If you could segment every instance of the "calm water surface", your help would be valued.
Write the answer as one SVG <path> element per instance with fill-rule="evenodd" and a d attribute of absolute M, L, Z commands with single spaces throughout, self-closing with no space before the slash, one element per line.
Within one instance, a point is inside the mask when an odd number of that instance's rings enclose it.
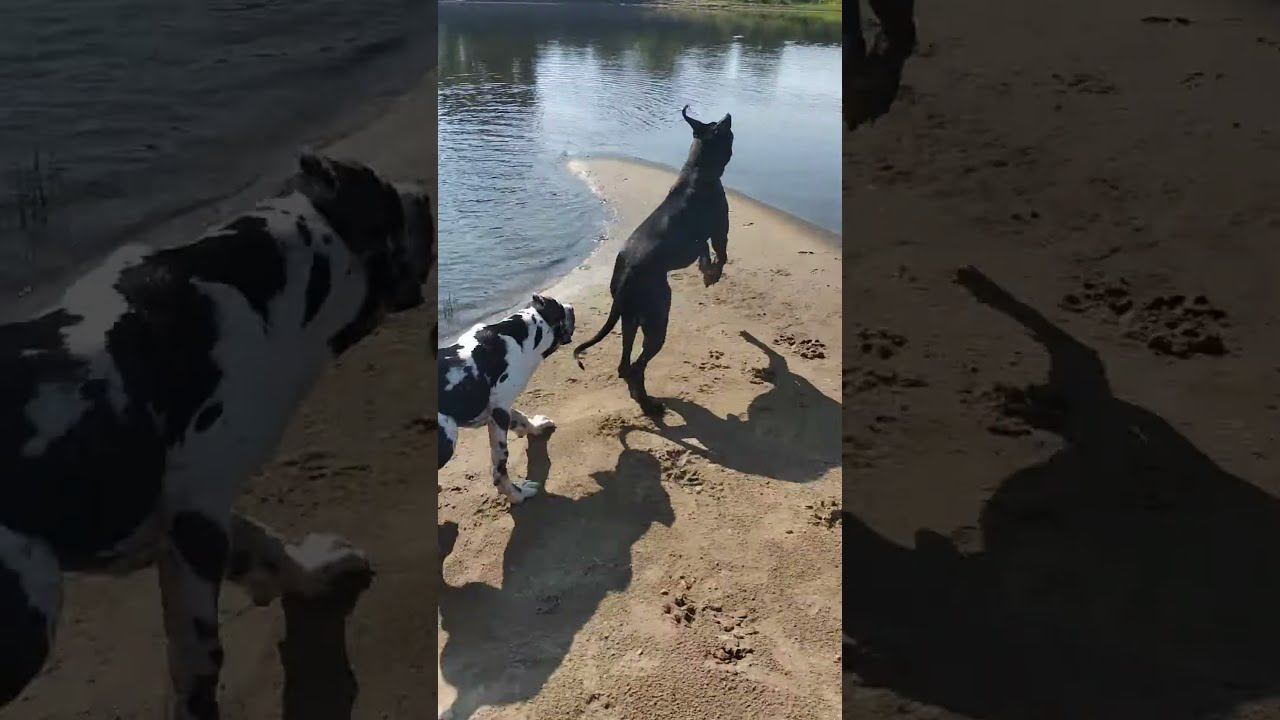
<path fill-rule="evenodd" d="M 687 102 L 692 116 L 710 121 L 732 112 L 736 151 L 725 177 L 726 185 L 836 233 L 840 230 L 841 56 L 839 25 L 815 20 L 711 14 L 676 14 L 643 8 L 445 3 L 439 6 L 440 297 L 445 336 L 526 299 L 524 295 L 578 265 L 599 241 L 606 221 L 604 206 L 567 167 L 570 158 L 592 155 L 627 156 L 678 168 L 685 158 L 691 138 L 679 110 Z"/>
<path fill-rule="evenodd" d="M 302 143 L 329 135 L 377 98 L 395 95 L 413 86 L 436 60 L 434 2 L 422 0 L 3 0 L 0 15 L 0 293 L 12 292 L 40 276 L 104 251 L 138 227 L 198 202 L 225 194 L 266 170 L 268 157 L 294 154 Z M 22 176 L 31 177 L 37 151 L 49 201 L 48 224 L 23 229 L 18 208 Z"/>

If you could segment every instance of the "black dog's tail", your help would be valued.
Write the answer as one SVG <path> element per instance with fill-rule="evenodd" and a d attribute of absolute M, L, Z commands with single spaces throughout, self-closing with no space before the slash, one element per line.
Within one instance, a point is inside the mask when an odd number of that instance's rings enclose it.
<path fill-rule="evenodd" d="M 603 340 L 615 327 L 621 315 L 618 299 L 616 295 L 611 306 L 610 313 L 604 326 L 590 339 L 576 347 L 573 352 L 574 358 L 581 370 L 585 368 L 580 356 L 585 350 Z"/>

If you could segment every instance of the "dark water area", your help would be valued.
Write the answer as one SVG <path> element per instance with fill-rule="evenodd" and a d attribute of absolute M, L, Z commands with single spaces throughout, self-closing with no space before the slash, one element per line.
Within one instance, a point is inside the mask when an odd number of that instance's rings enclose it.
<path fill-rule="evenodd" d="M 712 121 L 732 112 L 736 151 L 725 178 L 725 185 L 838 234 L 840 230 L 841 30 L 838 23 L 796 16 L 677 12 L 633 6 L 572 4 L 442 3 L 439 8 L 440 298 L 444 337 L 526 299 L 523 295 L 570 271 L 598 245 L 607 220 L 601 200 L 569 169 L 572 158 L 617 155 L 677 167 L 684 161 L 691 137 L 679 111 L 687 103 L 693 116 Z"/>
<path fill-rule="evenodd" d="M 271 0 L 6 0 L 0 18 L 0 294 L 10 297 L 27 284 L 108 250 L 151 222 L 231 192 L 294 155 L 302 145 L 326 138 L 361 119 L 361 110 L 410 88 L 435 63 L 435 3 L 427 0 Z"/>

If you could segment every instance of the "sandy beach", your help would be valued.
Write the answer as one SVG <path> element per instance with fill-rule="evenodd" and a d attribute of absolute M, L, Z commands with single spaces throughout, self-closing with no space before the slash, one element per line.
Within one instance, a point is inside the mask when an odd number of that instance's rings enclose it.
<path fill-rule="evenodd" d="M 1280 97 L 1265 91 L 1280 69 L 1280 26 L 1274 4 L 1237 2 L 1023 3 L 999 1 L 974 4 L 918 3 L 921 49 L 905 68 L 903 96 L 885 119 L 845 135 L 845 449 L 844 623 L 854 642 L 846 647 L 845 716 L 863 718 L 1104 718 L 1279 718 L 1280 564 L 1272 550 L 1280 538 L 1278 310 L 1276 238 L 1280 236 Z M 957 267 L 975 265 L 997 288 L 975 275 L 956 285 Z"/>
<path fill-rule="evenodd" d="M 642 417 L 615 374 L 621 344 L 617 332 L 587 353 L 583 372 L 565 348 L 545 361 L 516 406 L 528 414 L 547 414 L 559 426 L 549 439 L 513 440 L 511 466 L 516 477 L 545 481 L 545 492 L 513 509 L 492 488 L 486 434 L 464 429 L 456 457 L 440 472 L 440 520 L 456 539 L 442 566 L 440 701 L 456 719 L 473 718 L 832 718 L 839 714 L 838 512 L 841 476 L 839 453 L 840 257 L 838 239 L 741 196 L 731 195 L 730 260 L 721 283 L 705 289 L 695 269 L 673 274 L 674 304 L 667 346 L 649 368 L 649 390 L 670 407 L 663 428 Z M 578 271 L 548 293 L 575 304 L 581 338 L 599 328 L 608 310 L 607 276 L 618 244 L 662 198 L 675 178 L 671 171 L 615 160 L 588 160 L 576 165 L 615 214 L 606 244 Z"/>
<path fill-rule="evenodd" d="M 227 720 L 293 720 L 423 718 L 436 695 L 429 679 L 433 662 L 431 611 L 436 576 L 433 525 L 436 497 L 430 486 L 433 435 L 422 420 L 430 403 L 428 351 L 435 308 L 429 306 L 396 317 L 348 353 L 322 380 L 294 422 L 274 462 L 250 483 L 240 507 L 296 539 L 309 532 L 338 532 L 369 553 L 377 575 L 348 617 L 349 597 L 309 606 L 255 608 L 238 588 L 227 587 L 223 594 L 223 634 L 227 658 L 220 697 Z M 158 589 L 153 569 L 122 579 L 69 577 L 65 612 L 53 659 L 20 699 L 0 712 L 4 720 L 159 718 L 165 669 Z M 434 189 L 436 178 L 436 97 L 434 72 L 367 127 L 325 148 L 333 154 L 363 160 L 396 179 L 417 180 Z M 174 227 L 197 233 L 214 209 L 205 209 L 199 218 L 180 219 Z M 235 211 L 257 199 L 247 196 L 220 207 L 223 212 Z"/>

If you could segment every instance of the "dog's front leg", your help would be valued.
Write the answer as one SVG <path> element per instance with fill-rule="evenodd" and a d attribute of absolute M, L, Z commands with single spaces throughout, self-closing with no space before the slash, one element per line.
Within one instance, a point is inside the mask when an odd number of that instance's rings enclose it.
<path fill-rule="evenodd" d="M 321 595 L 342 577 L 371 574 L 369 562 L 364 554 L 341 537 L 329 534 L 309 534 L 298 545 L 289 544 L 279 535 L 263 524 L 246 516 L 235 514 L 231 521 L 231 549 L 227 567 L 227 578 L 245 589 L 257 605 L 264 606 L 281 595 L 287 593 L 310 597 Z"/>
<path fill-rule="evenodd" d="M 721 279 L 727 259 L 728 232 L 729 228 L 727 199 L 723 205 L 722 218 L 714 229 L 709 239 L 710 250 L 714 253 L 714 257 L 707 257 L 705 261 L 700 257 L 699 266 L 702 271 L 705 287 L 716 283 Z M 709 255 L 708 249 L 704 243 L 703 255 Z"/>
<path fill-rule="evenodd" d="M 184 508 L 168 515 L 166 533 L 158 563 L 164 621 L 167 643 L 170 680 L 167 697 L 167 717 L 171 720 L 218 720 L 217 690 L 223 658 L 218 622 L 218 596 L 229 553 L 229 512 L 216 513 Z"/>
<path fill-rule="evenodd" d="M 512 504 L 518 504 L 538 491 L 537 483 L 528 483 L 523 487 L 517 486 L 511 481 L 508 470 L 509 451 L 507 441 L 507 433 L 512 421 L 510 411 L 496 407 L 488 424 L 494 484 L 502 494 L 506 496 Z"/>
<path fill-rule="evenodd" d="M 698 262 L 698 266 L 704 281 L 704 286 L 709 286 L 718 282 L 723 274 L 723 268 L 727 259 L 727 234 L 720 238 L 713 237 L 709 243 L 704 242 Z M 714 257 L 711 251 L 714 250 Z"/>
<path fill-rule="evenodd" d="M 715 256 L 712 264 L 722 269 L 727 261 L 727 254 L 728 236 L 727 227 L 724 230 L 711 237 L 710 244 Z"/>

